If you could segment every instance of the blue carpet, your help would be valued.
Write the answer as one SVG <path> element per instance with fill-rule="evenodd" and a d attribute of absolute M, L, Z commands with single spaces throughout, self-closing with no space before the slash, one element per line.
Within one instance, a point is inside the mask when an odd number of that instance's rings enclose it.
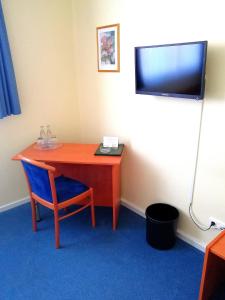
<path fill-rule="evenodd" d="M 41 211 L 42 221 L 38 223 L 38 233 L 33 233 L 31 229 L 31 220 L 30 205 L 26 204 L 0 214 L 0 300 L 41 300 L 52 299 L 56 300 L 89 299 L 103 300 L 114 299 L 180 300 L 197 300 L 199 288 L 204 254 L 179 239 L 173 249 L 162 251 L 154 249 L 147 244 L 145 238 L 145 219 L 121 206 L 119 225 L 117 230 L 113 231 L 111 226 L 112 218 L 110 208 L 96 208 L 97 227 L 92 229 L 88 210 L 61 222 L 61 248 L 57 251 L 54 247 L 54 234 L 53 217 L 50 211 L 42 207 Z"/>

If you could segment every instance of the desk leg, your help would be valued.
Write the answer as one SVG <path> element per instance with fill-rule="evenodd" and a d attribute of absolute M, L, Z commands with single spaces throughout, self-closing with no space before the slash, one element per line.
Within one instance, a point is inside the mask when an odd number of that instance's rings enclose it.
<path fill-rule="evenodd" d="M 116 230 L 116 228 L 118 221 L 120 205 L 120 165 L 114 165 L 112 168 L 112 194 L 113 206 L 112 204 L 113 212 L 113 230 Z"/>

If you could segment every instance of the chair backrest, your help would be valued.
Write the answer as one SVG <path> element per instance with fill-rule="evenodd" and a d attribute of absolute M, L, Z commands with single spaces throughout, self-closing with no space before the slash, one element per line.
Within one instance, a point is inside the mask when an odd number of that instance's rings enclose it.
<path fill-rule="evenodd" d="M 31 191 L 39 197 L 50 202 L 53 202 L 52 191 L 50 182 L 49 173 L 50 167 L 54 173 L 54 168 L 43 163 L 36 162 L 36 161 L 21 157 L 21 161 L 24 168 Z"/>

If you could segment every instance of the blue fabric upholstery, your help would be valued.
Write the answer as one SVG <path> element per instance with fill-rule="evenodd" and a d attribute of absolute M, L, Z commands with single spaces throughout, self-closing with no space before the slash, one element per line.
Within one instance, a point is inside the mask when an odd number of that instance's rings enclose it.
<path fill-rule="evenodd" d="M 50 182 L 48 174 L 48 171 L 24 161 L 22 161 L 24 168 L 29 180 L 31 186 L 31 190 L 37 195 L 47 201 L 53 202 L 52 197 Z M 69 199 L 77 196 L 89 189 L 86 185 L 76 180 L 64 176 L 58 176 L 55 180 L 56 191 L 58 202 L 62 202 Z"/>
<path fill-rule="evenodd" d="M 40 197 L 48 201 L 52 202 L 52 196 L 49 178 L 48 173 L 48 171 L 24 161 L 22 161 L 24 168 L 29 180 L 31 187 L 32 192 L 33 192 Z"/>
<path fill-rule="evenodd" d="M 59 202 L 61 202 L 77 196 L 82 193 L 88 190 L 89 188 L 84 184 L 76 180 L 68 178 L 69 177 L 60 176 L 55 179 L 56 190 L 58 201 Z"/>

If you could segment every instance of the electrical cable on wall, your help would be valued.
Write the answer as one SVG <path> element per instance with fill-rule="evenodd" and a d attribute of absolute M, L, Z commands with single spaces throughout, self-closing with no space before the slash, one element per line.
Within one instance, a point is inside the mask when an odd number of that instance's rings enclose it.
<path fill-rule="evenodd" d="M 215 225 L 212 221 L 209 226 L 207 226 L 200 224 L 196 217 L 195 217 L 192 206 L 193 204 L 194 196 L 195 186 L 197 171 L 199 155 L 200 142 L 201 138 L 201 132 L 203 115 L 204 105 L 204 100 L 202 100 L 201 112 L 200 117 L 199 131 L 198 136 L 198 140 L 196 156 L 195 163 L 195 167 L 194 172 L 192 189 L 191 198 L 189 206 L 189 214 L 191 218 L 194 223 L 200 230 L 205 231 L 209 230 L 211 227 Z"/>

